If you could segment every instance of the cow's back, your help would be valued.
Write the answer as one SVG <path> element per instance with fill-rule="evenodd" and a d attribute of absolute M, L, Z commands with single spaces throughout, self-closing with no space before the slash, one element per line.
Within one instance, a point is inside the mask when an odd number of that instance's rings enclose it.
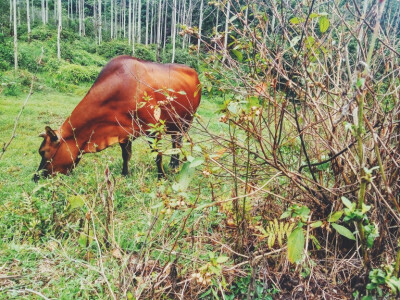
<path fill-rule="evenodd" d="M 196 71 L 184 65 L 172 64 L 161 64 L 144 61 L 127 56 L 120 56 L 113 59 L 104 67 L 92 87 L 75 109 L 68 120 L 64 123 L 63 127 L 73 129 L 75 138 L 85 140 L 90 139 L 90 145 L 97 145 L 98 151 L 112 144 L 125 139 L 131 135 L 139 136 L 147 132 L 152 125 L 164 120 L 169 132 L 182 130 L 190 123 L 200 103 L 200 85 Z M 93 152 L 92 146 L 84 151 Z"/>

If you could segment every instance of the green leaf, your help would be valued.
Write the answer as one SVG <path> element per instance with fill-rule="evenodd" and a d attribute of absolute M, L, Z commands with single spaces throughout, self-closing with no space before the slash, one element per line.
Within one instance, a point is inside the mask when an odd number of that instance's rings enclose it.
<path fill-rule="evenodd" d="M 311 19 L 315 18 L 319 16 L 320 15 L 316 13 L 312 13 L 309 15 L 309 19 Z"/>
<path fill-rule="evenodd" d="M 241 52 L 238 50 L 232 50 L 232 51 L 241 63 L 243 59 L 243 55 L 242 52 Z"/>
<path fill-rule="evenodd" d="M 167 150 L 163 152 L 163 154 L 168 155 L 180 154 L 181 153 L 181 149 L 177 148 L 170 148 L 172 149 L 167 149 Z"/>
<path fill-rule="evenodd" d="M 355 240 L 355 237 L 351 231 L 345 227 L 341 225 L 335 223 L 331 223 L 332 227 L 341 235 L 349 239 L 354 240 Z"/>
<path fill-rule="evenodd" d="M 285 211 L 280 217 L 280 219 L 284 219 L 290 217 L 291 213 L 290 211 Z"/>
<path fill-rule="evenodd" d="M 342 195 L 341 199 L 343 203 L 347 208 L 351 210 L 353 207 L 353 203 L 347 198 L 343 196 Z"/>
<path fill-rule="evenodd" d="M 321 246 L 318 240 L 314 235 L 310 235 L 310 238 L 317 249 L 318 250 L 322 249 L 321 248 Z"/>
<path fill-rule="evenodd" d="M 217 275 L 220 275 L 221 273 L 221 269 L 220 267 L 216 267 L 212 265 L 209 266 L 209 267 L 212 272 Z"/>
<path fill-rule="evenodd" d="M 300 228 L 296 228 L 295 231 L 294 229 L 288 238 L 287 246 L 288 244 L 288 258 L 290 262 L 295 263 L 299 262 L 302 258 L 304 249 L 305 241 L 304 233 L 302 229 Z"/>
<path fill-rule="evenodd" d="M 356 87 L 359 88 L 363 88 L 365 84 L 365 78 L 358 78 L 356 83 Z"/>
<path fill-rule="evenodd" d="M 77 208 L 83 207 L 85 203 L 83 198 L 84 197 L 79 195 L 75 195 L 68 198 L 69 205 L 68 206 L 70 210 Z"/>
<path fill-rule="evenodd" d="M 343 211 L 338 211 L 329 216 L 328 220 L 327 221 L 331 223 L 331 222 L 335 222 L 339 220 L 342 216 L 343 215 Z"/>
<path fill-rule="evenodd" d="M 227 109 L 231 112 L 231 113 L 236 114 L 239 112 L 240 108 L 239 103 L 237 102 L 230 102 L 228 105 Z"/>
<path fill-rule="evenodd" d="M 323 33 L 327 31 L 330 25 L 330 21 L 329 20 L 326 16 L 321 16 L 319 20 L 319 24 L 320 32 Z"/>
<path fill-rule="evenodd" d="M 200 165 L 204 162 L 204 159 L 202 158 L 195 158 L 194 160 L 190 162 L 189 168 L 194 168 Z"/>
<path fill-rule="evenodd" d="M 311 49 L 314 46 L 315 42 L 315 38 L 311 36 L 308 36 L 305 40 L 305 45 L 307 49 Z"/>
<path fill-rule="evenodd" d="M 298 24 L 303 22 L 306 20 L 303 18 L 294 17 L 290 19 L 289 22 L 293 24 Z"/>
<path fill-rule="evenodd" d="M 229 257 L 225 256 L 219 256 L 216 261 L 218 261 L 216 262 L 220 264 L 224 263 L 229 260 Z"/>
<path fill-rule="evenodd" d="M 321 226 L 322 225 L 322 221 L 317 221 L 313 223 L 309 226 L 312 228 L 317 228 Z"/>

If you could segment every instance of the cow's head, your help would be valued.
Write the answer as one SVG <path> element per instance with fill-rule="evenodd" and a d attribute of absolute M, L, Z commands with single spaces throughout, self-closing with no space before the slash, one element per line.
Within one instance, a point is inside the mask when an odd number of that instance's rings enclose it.
<path fill-rule="evenodd" d="M 45 132 L 44 132 L 38 136 L 44 139 L 42 143 L 39 148 L 39 153 L 41 157 L 41 161 L 38 169 L 36 174 L 34 175 L 33 179 L 36 183 L 39 180 L 40 176 L 46 177 L 53 174 L 55 172 L 66 173 L 67 171 L 66 169 L 64 172 L 53 164 L 55 157 L 60 147 L 60 138 L 57 131 L 52 130 L 49 126 L 45 126 Z"/>

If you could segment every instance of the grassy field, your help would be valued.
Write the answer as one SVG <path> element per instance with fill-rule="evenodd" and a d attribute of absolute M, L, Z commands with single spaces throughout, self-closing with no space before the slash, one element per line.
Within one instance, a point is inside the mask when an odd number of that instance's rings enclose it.
<path fill-rule="evenodd" d="M 155 163 L 147 143 L 142 137 L 133 143 L 133 155 L 130 165 L 131 175 L 125 178 L 120 175 L 122 164 L 121 152 L 118 144 L 97 154 L 85 155 L 77 169 L 69 176 L 58 176 L 35 184 L 31 179 L 40 161 L 38 150 L 41 140 L 38 135 L 48 125 L 57 129 L 83 96 L 88 87 L 84 86 L 69 94 L 50 90 L 34 93 L 27 103 L 19 122 L 15 137 L 0 163 L 0 299 L 36 298 L 43 296 L 60 299 L 85 298 L 108 298 L 123 289 L 127 298 L 137 297 L 152 281 L 148 279 L 169 274 L 172 262 L 176 263 L 177 277 L 184 279 L 210 259 L 208 251 L 219 253 L 219 248 L 210 241 L 192 238 L 201 235 L 214 228 L 216 236 L 223 215 L 214 209 L 191 211 L 195 204 L 207 203 L 211 201 L 207 177 L 196 176 L 189 189 L 182 193 L 175 192 L 172 188 L 176 175 L 170 174 L 167 181 L 157 182 Z M 14 121 L 25 99 L 24 95 L 13 97 L 0 95 L 0 141 L 5 143 L 11 137 Z M 204 121 L 217 118 L 218 100 L 203 97 L 199 113 Z M 150 261 L 154 265 L 152 272 L 137 269 L 134 274 L 131 268 Z M 112 197 L 114 207 L 111 222 L 107 222 L 106 203 Z M 104 173 L 107 166 L 111 174 L 111 186 L 107 186 Z M 104 241 L 107 227 L 110 242 L 108 246 Z M 131 287 L 124 285 L 126 280 L 134 280 Z M 201 142 L 201 136 L 194 136 L 194 142 Z M 229 192 L 227 188 L 219 191 L 219 195 Z M 186 226 L 180 231 L 181 222 L 187 222 Z M 214 124 L 213 130 L 224 130 Z M 201 165 L 196 171 L 201 176 Z M 185 148 L 190 154 L 190 148 L 186 144 Z M 164 142 L 164 148 L 170 147 Z M 168 164 L 168 157 L 163 163 Z M 192 152 L 193 156 L 200 154 Z"/>

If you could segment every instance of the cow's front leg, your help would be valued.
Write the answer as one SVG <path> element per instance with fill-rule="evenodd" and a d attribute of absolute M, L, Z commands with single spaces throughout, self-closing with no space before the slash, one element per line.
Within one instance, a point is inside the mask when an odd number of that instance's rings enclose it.
<path fill-rule="evenodd" d="M 130 140 L 126 141 L 128 142 L 120 143 L 120 145 L 122 152 L 123 163 L 122 174 L 123 176 L 127 176 L 129 173 L 128 164 L 132 154 L 132 141 Z"/>
<path fill-rule="evenodd" d="M 157 145 L 158 145 L 159 138 L 153 135 L 149 135 L 149 137 L 153 139 L 153 141 L 149 141 L 150 146 L 153 153 L 155 152 L 157 153 L 156 160 L 157 169 L 158 177 L 159 180 L 166 177 L 165 170 L 164 172 L 162 161 L 162 154 L 159 150 Z"/>
<path fill-rule="evenodd" d="M 174 149 L 176 148 L 180 149 L 182 146 L 182 133 L 172 134 L 172 145 Z M 179 167 L 180 163 L 180 158 L 179 160 L 180 155 L 178 152 L 177 154 L 173 154 L 170 161 L 169 166 L 172 170 L 176 170 Z"/>

